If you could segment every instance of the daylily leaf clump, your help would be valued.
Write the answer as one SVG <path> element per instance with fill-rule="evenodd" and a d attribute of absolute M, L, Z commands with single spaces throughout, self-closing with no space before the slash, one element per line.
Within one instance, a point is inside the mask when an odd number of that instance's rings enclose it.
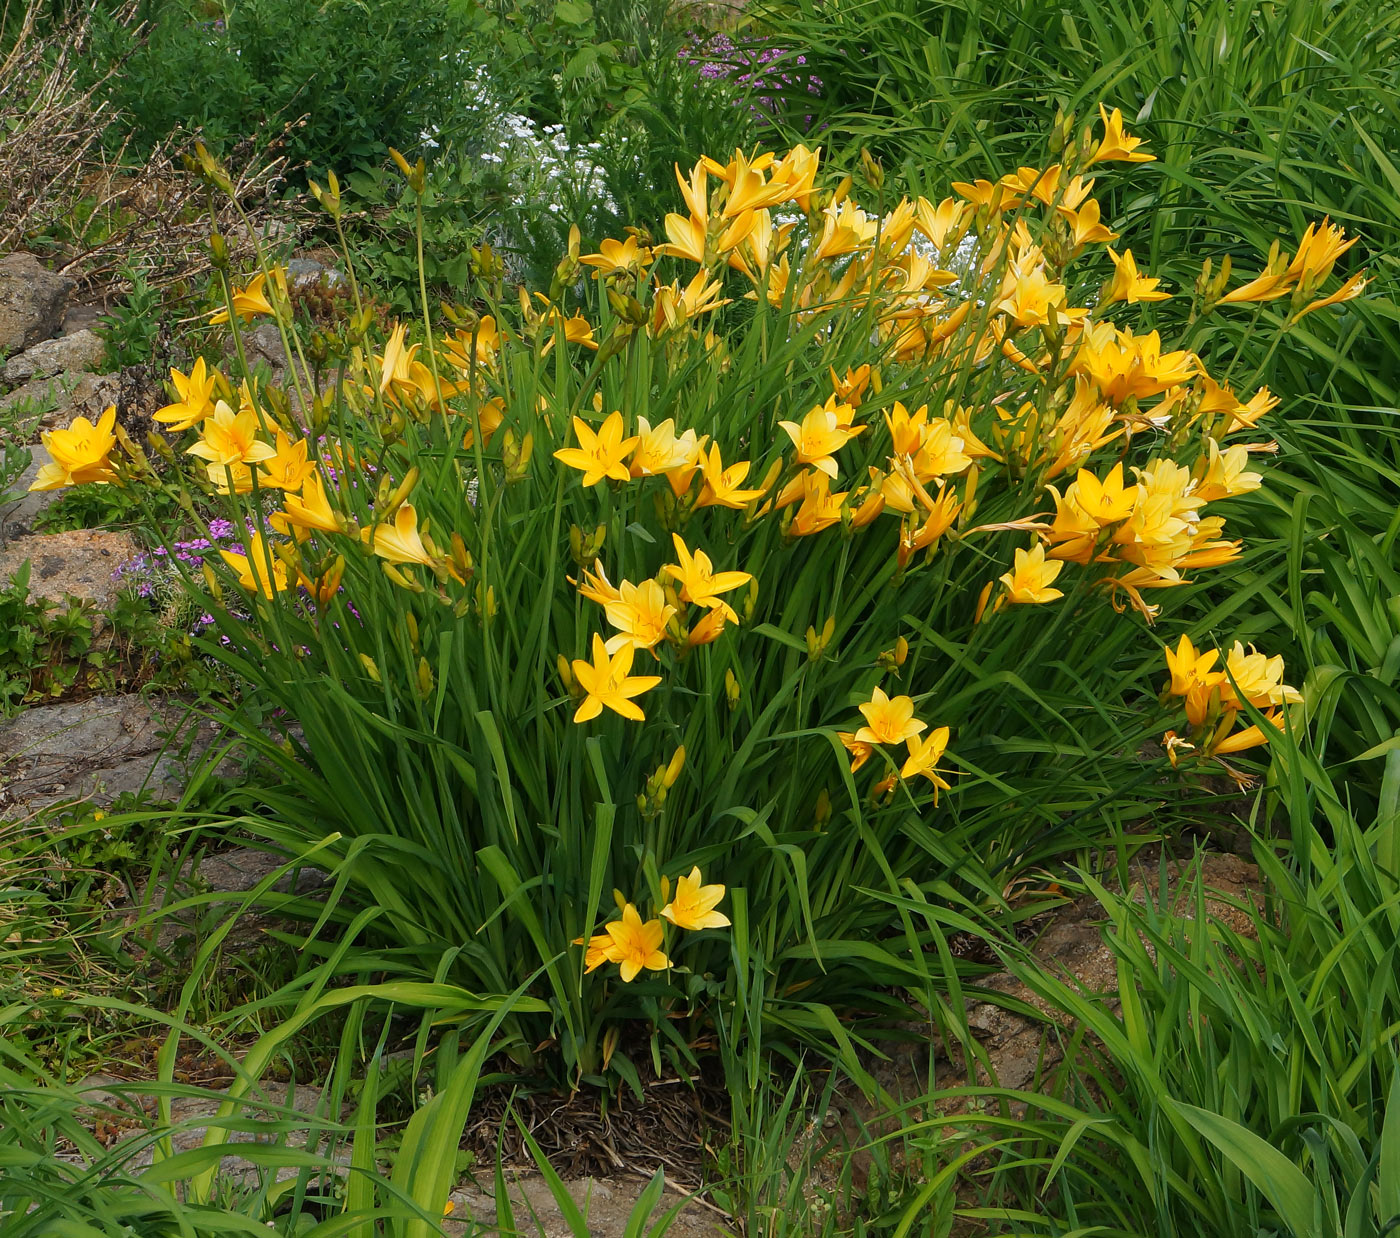
<path fill-rule="evenodd" d="M 1362 276 L 1323 288 L 1352 242 L 1325 220 L 1243 285 L 1207 262 L 1193 292 L 1144 274 L 1094 197 L 1099 178 L 1150 165 L 1152 157 L 1109 111 L 1052 163 L 953 186 L 944 200 L 895 198 L 872 161 L 865 203 L 808 148 L 701 159 L 677 177 L 680 203 L 658 239 L 637 228 L 586 253 L 577 233 L 548 290 L 506 295 L 490 252 L 476 252 L 477 300 L 375 340 L 364 312 L 345 331 L 336 367 L 294 364 L 295 396 L 197 364 L 172 374 L 172 404 L 157 416 L 197 465 L 171 483 L 218 496 L 256 531 L 218 579 L 190 581 L 224 638 L 209 648 L 299 726 L 278 758 L 295 793 L 279 793 L 266 836 L 287 849 L 323 843 L 343 859 L 378 935 L 426 974 L 503 995 L 533 974 L 553 1013 L 515 1025 L 521 1061 L 554 1047 L 580 1078 L 604 1068 L 601 1029 L 622 1017 L 649 1021 L 655 1054 L 693 1055 L 713 1006 L 756 984 L 783 1034 L 803 1037 L 834 1009 L 885 1010 L 941 929 L 912 905 L 1000 905 L 1041 859 L 1070 802 L 1105 804 L 1144 782 L 1136 770 L 1166 720 L 1149 682 L 1169 604 L 1248 552 L 1230 526 L 1274 448 L 1258 429 L 1281 397 L 1241 383 L 1210 324 L 1241 301 L 1268 306 L 1276 329 L 1362 292 Z M 1266 741 L 1252 710 L 1281 727 L 1296 699 L 1278 661 L 1236 645 L 1221 665 L 1181 637 L 1165 702 L 1183 701 L 1190 732 L 1166 742 L 1172 765 L 1211 761 Z M 68 480 L 134 484 L 153 475 L 87 426 L 54 450 Z M 298 341 L 275 267 L 225 295 L 224 318 L 270 315 Z"/>

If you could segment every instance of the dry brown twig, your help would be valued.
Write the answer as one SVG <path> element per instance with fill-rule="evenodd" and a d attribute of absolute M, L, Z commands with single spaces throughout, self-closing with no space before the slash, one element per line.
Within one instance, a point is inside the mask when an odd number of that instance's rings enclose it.
<path fill-rule="evenodd" d="M 103 97 L 103 87 L 123 66 L 114 63 L 91 85 L 80 84 L 90 50 L 91 12 L 80 12 L 54 32 L 39 34 L 40 0 L 27 0 L 14 43 L 0 67 L 0 251 L 24 247 L 45 236 L 44 256 L 104 297 L 121 291 L 119 270 L 134 266 L 144 271 L 150 284 L 164 287 L 207 271 L 211 202 L 200 179 L 181 166 L 182 146 L 193 143 L 197 134 L 171 139 L 137 162 L 121 119 Z M 271 225 L 275 195 L 287 173 L 286 159 L 276 154 L 284 131 L 245 138 L 224 161 L 234 186 L 233 198 L 212 201 L 213 213 L 237 263 L 250 257 L 255 231 L 265 233 Z M 116 19 L 129 24 L 135 22 L 135 0 L 117 12 Z M 289 208 L 278 205 L 278 224 L 287 231 Z M 121 135 L 115 155 L 104 139 Z M 244 222 L 244 213 L 254 222 L 252 231 Z"/>

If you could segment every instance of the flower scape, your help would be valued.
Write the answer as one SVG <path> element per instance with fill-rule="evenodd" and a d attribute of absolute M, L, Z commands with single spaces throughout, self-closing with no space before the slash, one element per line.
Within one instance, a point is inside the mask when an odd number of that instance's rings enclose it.
<path fill-rule="evenodd" d="M 174 402 L 160 413 L 181 488 L 219 497 L 238 526 L 258 512 L 269 530 L 190 577 L 228 644 L 212 644 L 304 728 L 296 759 L 323 781 L 324 824 L 347 838 L 399 837 L 367 886 L 403 939 L 449 942 L 464 982 L 499 994 L 542 967 L 551 1032 L 580 1073 L 598 1069 L 591 1027 L 623 1010 L 599 973 L 651 994 L 647 1010 L 676 1044 L 689 1044 L 681 1022 L 734 983 L 728 935 L 743 924 L 751 966 L 797 1011 L 850 965 L 889 985 L 909 963 L 869 939 L 874 887 L 930 899 L 955 838 L 995 886 L 1034 856 L 1034 827 L 984 813 L 987 779 L 1022 785 L 1103 764 L 1067 723 L 1103 668 L 1153 649 L 1164 605 L 1244 552 L 1227 527 L 1232 503 L 1263 485 L 1264 423 L 1279 397 L 1226 384 L 1208 324 L 1237 305 L 1272 306 L 1281 326 L 1361 293 L 1363 276 L 1324 288 L 1351 241 L 1324 219 L 1238 287 L 1207 262 L 1194 290 L 1163 287 L 1111 229 L 1096 191 L 1154 158 L 1103 108 L 1098 125 L 1062 145 L 1056 162 L 953 186 L 944 200 L 894 198 L 873 160 L 864 177 L 878 206 L 857 201 L 852 177 L 827 179 L 818 149 L 705 158 L 676 173 L 680 197 L 659 238 L 637 228 L 586 253 L 577 232 L 547 294 L 483 284 L 482 304 L 449 308 L 450 332 L 399 323 L 377 344 L 360 318 L 323 393 L 293 367 L 300 398 L 205 367 L 171 373 Z M 1171 764 L 1184 768 L 1261 746 L 1298 699 L 1278 660 L 1242 647 L 1200 653 L 1185 635 L 1166 653 L 1172 678 L 1163 702 L 1185 710 L 1187 736 L 1167 735 Z M 118 450 L 108 419 L 48 435 L 55 466 L 38 484 L 156 484 L 140 453 Z M 273 269 L 228 292 L 218 320 L 270 316 L 290 334 L 283 279 Z M 1147 690 L 1102 704 L 1142 743 L 1168 724 Z M 1176 341 L 1143 319 L 1175 300 L 1191 309 Z M 398 866 L 417 884 L 405 901 L 372 892 Z M 613 885 L 637 891 L 599 923 L 600 896 Z"/>

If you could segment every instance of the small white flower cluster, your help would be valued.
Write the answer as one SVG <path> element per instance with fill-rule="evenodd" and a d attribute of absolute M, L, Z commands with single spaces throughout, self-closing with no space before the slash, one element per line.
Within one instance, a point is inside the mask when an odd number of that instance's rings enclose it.
<path fill-rule="evenodd" d="M 488 164 L 504 166 L 522 197 L 542 202 L 553 214 L 561 214 L 573 203 L 598 206 L 615 211 L 618 207 L 608 190 L 606 175 L 600 162 L 601 142 L 570 144 L 563 124 L 539 125 L 526 116 L 509 109 L 484 68 L 477 68 L 464 78 L 460 114 L 471 118 L 476 139 L 475 148 L 463 152 Z"/>

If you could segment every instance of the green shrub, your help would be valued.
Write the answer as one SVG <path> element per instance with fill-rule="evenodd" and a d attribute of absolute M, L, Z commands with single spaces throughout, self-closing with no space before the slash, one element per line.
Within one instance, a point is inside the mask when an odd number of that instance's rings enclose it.
<path fill-rule="evenodd" d="M 289 123 L 284 150 L 294 168 L 306 164 L 314 169 L 380 161 L 386 145 L 407 145 L 451 113 L 470 27 L 463 8 L 449 0 L 406 6 L 379 0 L 316 2 L 312 0 L 238 0 L 212 12 L 177 0 L 160 0 L 149 14 L 150 34 L 133 44 L 130 30 L 108 21 L 96 48 L 98 63 L 122 62 L 122 70 L 110 83 L 112 102 L 124 113 L 140 146 L 154 146 L 172 135 L 201 131 L 207 144 L 218 150 L 258 132 L 267 138 Z"/>

